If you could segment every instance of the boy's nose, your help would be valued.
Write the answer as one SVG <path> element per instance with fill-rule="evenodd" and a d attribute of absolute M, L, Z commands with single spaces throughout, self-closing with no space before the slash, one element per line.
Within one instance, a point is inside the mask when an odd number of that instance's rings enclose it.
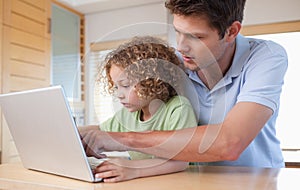
<path fill-rule="evenodd" d="M 120 92 L 122 91 L 117 91 L 117 98 L 122 99 L 126 98 L 125 97 L 124 93 Z"/>

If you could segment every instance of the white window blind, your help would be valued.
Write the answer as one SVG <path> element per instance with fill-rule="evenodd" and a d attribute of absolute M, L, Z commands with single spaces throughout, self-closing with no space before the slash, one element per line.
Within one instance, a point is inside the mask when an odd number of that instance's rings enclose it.
<path fill-rule="evenodd" d="M 68 98 L 78 99 L 80 96 L 79 82 L 80 77 L 78 76 L 80 72 L 79 67 L 79 55 L 77 54 L 65 54 L 63 55 L 57 55 L 53 56 L 52 61 L 52 66 L 53 64 L 52 70 L 52 74 L 53 76 L 52 81 L 53 85 L 61 85 L 63 86 Z"/>
<path fill-rule="evenodd" d="M 89 57 L 89 86 L 88 91 L 89 96 L 88 113 L 88 124 L 99 124 L 107 119 L 113 115 L 120 106 L 118 104 L 112 97 L 108 95 L 104 95 L 104 94 L 100 92 L 104 90 L 98 85 L 97 86 L 96 80 L 97 80 L 96 76 L 98 72 L 98 64 L 103 64 L 103 59 L 104 61 L 105 55 L 111 50 L 107 50 L 103 51 L 97 51 L 91 52 L 91 53 Z"/>

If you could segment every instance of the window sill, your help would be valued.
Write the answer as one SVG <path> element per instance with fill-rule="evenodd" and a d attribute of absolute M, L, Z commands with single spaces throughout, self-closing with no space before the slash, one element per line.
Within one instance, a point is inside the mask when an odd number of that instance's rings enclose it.
<path fill-rule="evenodd" d="M 300 149 L 287 149 L 282 151 L 283 153 L 283 155 L 285 162 L 286 167 L 299 168 L 300 168 Z"/>

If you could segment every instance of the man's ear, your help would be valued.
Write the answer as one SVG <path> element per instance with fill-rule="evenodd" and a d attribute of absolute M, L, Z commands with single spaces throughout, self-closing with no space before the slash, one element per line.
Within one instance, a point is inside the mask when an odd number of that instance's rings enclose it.
<path fill-rule="evenodd" d="M 238 21 L 234 21 L 236 22 L 233 22 L 231 26 L 227 29 L 227 41 L 229 42 L 233 42 L 231 41 L 235 40 L 236 37 L 239 33 L 241 29 L 241 27 L 242 27 L 240 22 Z"/>

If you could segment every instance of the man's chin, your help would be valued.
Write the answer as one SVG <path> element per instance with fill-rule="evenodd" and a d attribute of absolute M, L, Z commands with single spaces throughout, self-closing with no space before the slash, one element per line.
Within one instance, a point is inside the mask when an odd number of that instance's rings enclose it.
<path fill-rule="evenodd" d="M 185 68 L 186 68 L 192 71 L 196 71 L 200 70 L 200 69 L 196 63 L 186 62 L 184 62 L 184 64 Z"/>

